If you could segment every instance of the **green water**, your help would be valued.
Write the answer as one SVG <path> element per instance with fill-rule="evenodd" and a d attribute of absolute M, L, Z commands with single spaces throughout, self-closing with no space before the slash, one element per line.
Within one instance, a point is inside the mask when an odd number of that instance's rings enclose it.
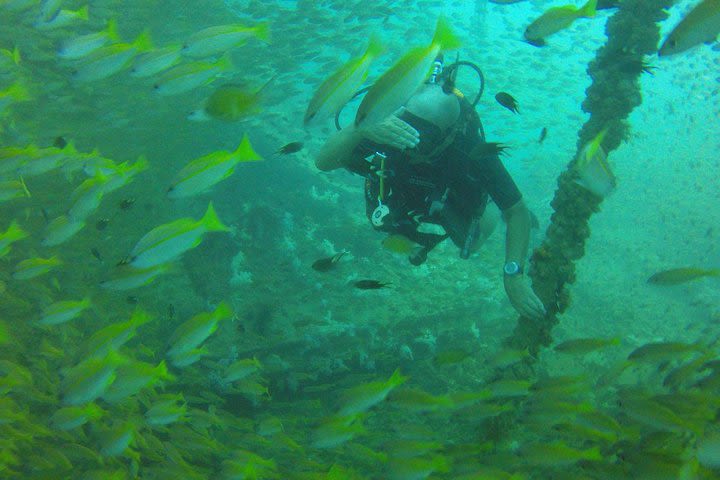
<path fill-rule="evenodd" d="M 591 234 L 570 292 L 573 301 L 553 332 L 556 343 L 575 338 L 618 338 L 620 343 L 573 355 L 541 350 L 530 384 L 499 385 L 497 373 L 530 359 L 501 346 L 518 319 L 503 290 L 504 225 L 468 261 L 448 241 L 438 246 L 420 268 L 382 248 L 383 235 L 372 230 L 365 216 L 362 178 L 341 170 L 319 173 L 313 158 L 335 127 L 330 118 L 304 129 L 302 118 L 315 88 L 347 59 L 362 53 L 371 34 L 379 34 L 388 50 L 371 65 L 367 84 L 380 77 L 409 47 L 429 43 L 438 15 L 444 14 L 462 40 L 461 59 L 477 63 L 486 77 L 486 90 L 477 107 L 488 139 L 511 146 L 503 160 L 541 226 L 532 232 L 531 249 L 540 244 L 551 217 L 556 180 L 576 153 L 577 133 L 589 116 L 580 108 L 590 81 L 585 69 L 605 40 L 604 25 L 615 10 L 603 10 L 552 36 L 542 49 L 521 41 L 524 28 L 555 2 L 529 1 L 506 5 L 485 2 L 393 1 L 101 1 L 89 3 L 89 17 L 56 29 L 43 24 L 40 13 L 54 2 L 0 0 L 0 92 L 20 84 L 28 94 L 0 106 L 0 182 L 14 182 L 19 196 L 0 203 L 0 235 L 15 221 L 26 233 L 0 261 L 0 478 L 84 479 L 97 478 L 419 479 L 720 478 L 718 339 L 720 314 L 717 277 L 669 287 L 648 286 L 646 279 L 659 271 L 680 267 L 716 268 L 720 265 L 718 191 L 719 52 L 705 44 L 670 58 L 647 57 L 654 70 L 638 79 L 643 101 L 629 117 L 629 137 L 607 157 L 619 184 L 590 221 Z M 59 59 L 58 48 L 70 39 L 103 30 L 111 18 L 117 21 L 120 42 L 130 42 L 147 29 L 155 48 L 184 44 L 196 31 L 219 24 L 270 25 L 270 42 L 252 38 L 228 51 L 233 66 L 206 84 L 172 96 L 161 96 L 153 89 L 163 74 L 136 79 L 130 61 L 109 78 L 78 83 L 75 73 L 89 61 Z M 169 374 L 118 402 L 95 399 L 104 415 L 69 431 L 59 430 L 51 418 L 65 404 L 69 370 L 94 356 L 87 352 L 91 337 L 103 328 L 127 320 L 139 310 L 153 319 L 137 327 L 117 351 L 128 365 L 167 363 Z M 200 219 L 211 201 L 229 232 L 208 233 L 150 284 L 122 292 L 102 288 L 100 283 L 116 276 L 140 239 L 156 227 L 184 218 Z M 117 165 L 145 157 L 149 165 L 121 187 L 102 196 L 78 233 L 59 245 L 47 246 L 48 224 L 74 206 L 94 148 Z M 168 199 L 165 192 L 188 161 L 221 150 L 234 151 L 245 133 L 265 161 L 245 163 L 206 193 L 187 198 Z M 260 110 L 233 122 L 187 120 L 219 85 L 234 84 L 253 91 L 273 79 L 261 96 Z M 206 355 L 188 367 L 177 367 L 167 353 L 179 326 L 201 312 L 211 312 L 224 300 L 233 310 L 199 346 Z M 35 148 L 49 149 L 60 136 L 78 149 L 62 166 L 36 176 L 2 166 Z M 93 305 L 65 324 L 37 325 L 49 304 L 88 297 Z M 13 274 L 22 260 L 55 256 L 63 263 L 33 280 L 20 280 Z M 152 425 L 145 413 L 163 398 L 177 399 L 185 414 L 167 425 Z M 357 417 L 336 419 L 351 400 L 378 388 L 385 393 Z M 666 347 L 659 355 L 624 365 L 630 351 L 652 342 L 681 342 L 686 348 Z M 261 366 L 239 381 L 224 381 L 229 364 L 255 357 Z M 695 2 L 679 2 L 659 29 L 666 36 Z M 341 250 L 349 252 L 328 272 L 317 272 L 310 265 Z M 520 115 L 500 107 L 493 97 L 498 91 L 510 92 L 520 105 Z M 471 97 L 478 87 L 471 72 L 461 70 L 458 88 Z M 352 284 L 362 278 L 391 283 L 387 289 L 359 290 Z M 410 379 L 398 386 L 377 387 L 397 369 Z M 300 152 L 281 156 L 277 150 L 291 142 L 303 142 Z M 339 116 L 343 126 L 351 122 L 357 99 Z M 110 432 L 127 438 L 114 451 L 107 445 Z M 73 12 L 85 4 L 66 0 L 61 8 Z"/>

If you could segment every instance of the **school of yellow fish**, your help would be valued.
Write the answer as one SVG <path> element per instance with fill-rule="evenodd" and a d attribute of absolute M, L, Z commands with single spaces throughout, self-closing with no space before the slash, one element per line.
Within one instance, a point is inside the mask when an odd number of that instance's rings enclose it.
<path fill-rule="evenodd" d="M 240 237 L 230 220 L 233 212 L 217 211 L 207 194 L 247 164 L 263 160 L 246 132 L 229 150 L 208 151 L 183 164 L 156 164 L 153 158 L 113 159 L 96 150 L 78 151 L 69 132 L 43 147 L 38 132 L 21 131 L 23 108 L 42 108 L 42 102 L 68 102 L 67 98 L 102 96 L 111 83 L 136 82 L 148 98 L 203 95 L 200 103 L 188 102 L 189 120 L 239 122 L 254 116 L 263 106 L 266 90 L 290 72 L 278 72 L 246 82 L 223 83 L 237 68 L 237 49 L 261 45 L 271 50 L 273 39 L 289 33 L 270 16 L 252 15 L 255 21 L 208 25 L 163 46 L 155 46 L 151 29 L 141 29 L 131 41 L 119 33 L 126 27 L 122 6 L 98 8 L 60 0 L 0 0 L 0 27 L 18 41 L 0 46 L 0 136 L 27 139 L 26 143 L 0 145 L 0 296 L 0 478 L 17 479 L 435 479 L 720 479 L 720 336 L 711 330 L 697 341 L 662 341 L 633 345 L 616 338 L 568 338 L 540 354 L 568 364 L 564 375 L 543 374 L 534 381 L 514 380 L 451 382 L 441 391 L 429 387 L 418 372 L 449 379 L 459 371 L 490 372 L 513 367 L 529 359 L 528 350 L 500 349 L 485 360 L 459 348 L 434 353 L 410 377 L 398 369 L 370 375 L 349 374 L 331 384 L 313 383 L 313 372 L 300 373 L 307 382 L 292 395 L 275 396 L 270 384 L 282 368 L 270 365 L 281 354 L 227 358 L 211 348 L 220 337 L 234 339 L 242 313 L 227 301 L 208 301 L 185 318 L 155 314 L 155 302 L 118 302 L 116 293 L 158 287 L 181 266 L 180 259 L 210 236 Z M 155 225 L 128 240 L 108 237 L 119 264 L 105 262 L 97 249 L 92 252 L 103 268 L 89 267 L 83 237 L 102 230 L 115 219 L 99 219 L 133 184 L 170 170 L 173 180 L 153 196 L 171 199 L 207 198 L 190 204 L 194 214 L 179 214 L 162 223 L 149 214 L 138 223 Z M 434 28 L 377 78 L 357 110 L 355 125 L 380 120 L 401 106 L 424 80 L 437 53 L 462 47 L 450 18 L 440 16 Z M 295 124 L 315 125 L 334 116 L 365 82 L 376 58 L 384 54 L 383 39 L 368 34 L 366 45 L 347 44 L 347 52 L 358 55 L 339 67 L 336 60 L 313 81 L 314 93 L 296 113 Z M 702 0 L 660 46 L 660 56 L 675 54 L 714 40 L 720 31 L 720 1 Z M 582 149 L 576 163 L 577 183 L 598 196 L 608 195 L 617 184 L 602 147 L 604 130 Z M 596 0 L 582 6 L 551 7 L 517 35 L 538 47 L 580 18 L 596 16 Z M 682 269 L 656 275 L 649 283 L 672 285 L 718 272 Z M 372 9 L 361 3 L 345 21 L 387 17 L 393 10 L 382 1 Z M 515 420 L 498 439 L 488 429 L 494 419 L 510 412 Z M 116 215 L 131 215 L 139 210 L 125 199 Z M 334 1 L 322 1 L 319 14 L 333 13 Z M 403 250 L 401 239 L 393 239 L 385 248 Z M 598 358 L 606 361 L 602 372 L 596 371 Z"/>

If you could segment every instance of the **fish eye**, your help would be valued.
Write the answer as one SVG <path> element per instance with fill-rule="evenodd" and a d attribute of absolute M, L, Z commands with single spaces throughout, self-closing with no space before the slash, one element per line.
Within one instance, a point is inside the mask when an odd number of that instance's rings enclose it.
<path fill-rule="evenodd" d="M 161 87 L 157 84 L 155 84 L 154 86 L 153 84 L 153 89 L 157 90 Z"/>

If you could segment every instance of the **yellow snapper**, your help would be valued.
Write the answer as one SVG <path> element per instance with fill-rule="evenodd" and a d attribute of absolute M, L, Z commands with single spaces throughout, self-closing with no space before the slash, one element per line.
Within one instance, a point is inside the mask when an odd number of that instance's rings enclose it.
<path fill-rule="evenodd" d="M 252 36 L 269 43 L 269 24 L 264 22 L 252 27 L 248 27 L 240 24 L 233 24 L 210 27 L 197 32 L 191 36 L 183 46 L 182 50 L 182 54 L 189 57 L 199 58 L 223 54 L 229 49 L 242 44 Z"/>
<path fill-rule="evenodd" d="M 41 18 L 34 24 L 35 28 L 42 31 L 59 29 L 70 26 L 75 23 L 88 21 L 89 7 L 86 5 L 76 10 L 61 9 L 51 18 L 46 20 Z"/>
<path fill-rule="evenodd" d="M 156 94 L 163 96 L 169 96 L 183 93 L 209 83 L 213 81 L 218 75 L 233 68 L 233 66 L 228 56 L 224 56 L 214 62 L 193 62 L 178 65 L 164 72 L 155 83 L 153 87 Z"/>
<path fill-rule="evenodd" d="M 612 192 L 616 186 L 617 182 L 616 178 L 612 172 L 609 164 L 607 160 L 607 156 L 602 146 L 602 142 L 608 130 L 604 129 L 595 136 L 595 138 L 583 147 L 575 164 L 575 170 L 578 176 L 576 183 L 602 198 Z"/>
<path fill-rule="evenodd" d="M 162 381 L 173 381 L 175 377 L 168 373 L 167 367 L 164 359 L 156 366 L 145 362 L 137 361 L 131 361 L 119 366 L 116 371 L 116 378 L 114 381 L 101 396 L 103 400 L 111 404 L 116 404 L 138 393 L 142 390 L 153 386 Z"/>
<path fill-rule="evenodd" d="M 685 283 L 705 277 L 720 277 L 720 269 L 710 269 L 687 267 L 685 268 L 676 268 L 663 271 L 656 273 L 649 278 L 648 277 L 647 283 L 655 285 L 664 285 L 662 286 L 675 285 Z"/>
<path fill-rule="evenodd" d="M 354 415 L 366 411 L 378 403 L 382 402 L 392 390 L 406 382 L 409 378 L 402 375 L 397 368 L 387 381 L 378 381 L 360 385 L 350 388 L 343 396 L 342 405 L 339 411 L 339 416 L 345 416 Z"/>
<path fill-rule="evenodd" d="M 203 312 L 191 318 L 179 326 L 172 335 L 169 341 L 170 347 L 167 353 L 171 357 L 175 357 L 187 352 L 197 347 L 213 333 L 217 330 L 220 321 L 231 318 L 233 314 L 230 306 L 225 302 L 221 302 L 213 312 Z"/>
<path fill-rule="evenodd" d="M 62 387 L 64 405 L 83 405 L 95 400 L 104 394 L 115 379 L 117 367 L 128 360 L 114 351 L 110 351 L 105 357 L 89 357 L 66 372 Z"/>
<path fill-rule="evenodd" d="M 211 203 L 210 203 L 204 216 L 197 221 L 189 217 L 182 218 L 155 228 L 142 237 L 130 253 L 129 264 L 137 268 L 147 268 L 159 265 L 172 260 L 200 244 L 204 235 L 209 232 L 226 232 L 231 230 L 221 223 Z"/>
<path fill-rule="evenodd" d="M 337 70 L 321 84 L 311 99 L 304 116 L 304 124 L 308 125 L 315 120 L 322 120 L 339 111 L 360 87 L 368 75 L 369 68 L 374 59 L 384 51 L 384 47 L 377 36 L 372 36 L 365 52 L 362 56 L 351 59 Z"/>
<path fill-rule="evenodd" d="M 422 84 L 429 75 L 432 64 L 440 51 L 459 48 L 461 44 L 459 39 L 452 33 L 449 23 L 444 17 L 439 17 L 432 41 L 428 46 L 415 48 L 406 53 L 400 60 L 377 80 L 364 97 L 358 109 L 355 119 L 355 127 L 365 123 L 374 123 L 382 120 L 392 114 L 408 100 Z"/>
<path fill-rule="evenodd" d="M 179 63 L 181 56 L 181 47 L 178 45 L 172 45 L 161 48 L 154 49 L 138 54 L 134 60 L 133 66 L 130 71 L 130 75 L 137 78 L 146 78 L 160 73 Z"/>
<path fill-rule="evenodd" d="M 19 225 L 14 219 L 4 233 L 0 234 L 0 258 L 6 255 L 10 252 L 12 244 L 27 237 L 28 235 Z"/>
<path fill-rule="evenodd" d="M 714 43 L 720 33 L 720 0 L 702 0 L 689 12 L 671 32 L 661 46 L 658 53 L 659 56 L 668 56 L 682 52 L 702 43 Z"/>
<path fill-rule="evenodd" d="M 73 80 L 80 83 L 90 82 L 104 79 L 113 75 L 128 67 L 137 53 L 151 49 L 149 34 L 145 31 L 139 35 L 133 43 L 119 43 L 100 48 L 83 59 L 83 63 L 78 65 L 72 76 Z"/>
<path fill-rule="evenodd" d="M 541 46 L 545 45 L 545 38 L 570 26 L 578 18 L 595 16 L 597 0 L 589 0 L 583 7 L 579 8 L 573 5 L 569 5 L 550 8 L 528 26 L 524 32 L 524 36 L 528 43 L 537 46 Z"/>
<path fill-rule="evenodd" d="M 171 268 L 171 264 L 162 264 L 154 266 L 140 269 L 122 265 L 115 270 L 110 278 L 100 282 L 100 287 L 110 290 L 116 290 L 120 291 L 132 289 L 151 284 L 159 275 L 167 272 Z"/>
<path fill-rule="evenodd" d="M 311 446 L 318 449 L 334 448 L 350 440 L 360 434 L 367 433 L 361 422 L 357 419 L 360 417 L 356 414 L 352 415 L 331 417 L 325 420 L 311 432 L 310 438 Z"/>
<path fill-rule="evenodd" d="M 133 442 L 140 427 L 139 422 L 134 419 L 122 424 L 116 424 L 109 428 L 99 431 L 97 435 L 100 446 L 100 454 L 106 458 L 119 456 L 126 452 Z"/>
<path fill-rule="evenodd" d="M 4 111 L 14 103 L 30 100 L 30 95 L 24 84 L 19 80 L 4 90 L 0 90 L 0 115 L 2 115 Z"/>
<path fill-rule="evenodd" d="M 87 56 L 93 53 L 109 43 L 118 43 L 120 40 L 117 30 L 117 23 L 115 19 L 109 19 L 106 29 L 98 32 L 77 36 L 73 36 L 61 42 L 61 44 L 57 52 L 58 57 L 65 60 L 76 60 Z"/>
<path fill-rule="evenodd" d="M 167 192 L 168 198 L 176 198 L 192 196 L 203 192 L 224 179 L 232 175 L 237 164 L 243 162 L 258 161 L 262 159 L 253 149 L 247 134 L 245 134 L 237 149 L 233 152 L 223 151 L 217 151 L 194 160 L 184 167 L 177 175 Z"/>
<path fill-rule="evenodd" d="M 613 338 L 581 338 L 571 339 L 558 344 L 553 348 L 557 352 L 567 354 L 575 354 L 582 355 L 604 348 L 611 346 L 616 346 L 620 344 L 620 340 L 617 336 Z"/>
<path fill-rule="evenodd" d="M 31 196 L 25 185 L 23 180 L 21 178 L 20 180 L 4 181 L 0 181 L 0 203 L 10 200 L 27 196 L 27 198 Z"/>
<path fill-rule="evenodd" d="M 26 178 L 30 176 L 40 175 L 62 167 L 67 162 L 77 157 L 78 153 L 74 146 L 73 142 L 69 142 L 64 148 L 53 147 L 43 148 L 32 147 L 33 152 L 17 170 L 18 174 Z"/>
<path fill-rule="evenodd" d="M 67 215 L 61 215 L 50 222 L 47 226 L 45 231 L 45 235 L 41 243 L 44 246 L 55 246 L 64 243 L 85 227 L 85 221 L 82 219 L 78 219 L 72 218 Z"/>
<path fill-rule="evenodd" d="M 189 120 L 200 121 L 208 120 L 212 118 L 228 122 L 234 122 L 260 111 L 260 102 L 262 97 L 262 93 L 265 89 L 272 81 L 274 77 L 260 87 L 254 90 L 249 90 L 245 87 L 237 85 L 225 85 L 219 88 L 206 100 L 202 110 L 192 112 L 188 117 Z"/>
<path fill-rule="evenodd" d="M 180 421 L 186 420 L 187 404 L 182 394 L 166 394 L 158 397 L 152 405 L 145 413 L 146 424 L 153 427 L 168 425 Z"/>
<path fill-rule="evenodd" d="M 236 361 L 227 367 L 224 372 L 223 383 L 230 383 L 241 380 L 256 372 L 261 368 L 261 364 L 257 358 L 247 358 Z"/>
<path fill-rule="evenodd" d="M 86 343 L 85 351 L 87 356 L 104 356 L 112 350 L 116 350 L 128 341 L 135 336 L 137 328 L 150 321 L 153 317 L 138 308 L 127 321 L 114 323 L 103 328 L 92 335 Z"/>
<path fill-rule="evenodd" d="M 62 261 L 56 256 L 48 258 L 33 258 L 21 261 L 16 265 L 12 275 L 14 279 L 23 280 L 31 279 L 47 273 L 54 268 L 62 264 Z"/>
<path fill-rule="evenodd" d="M 87 179 L 72 192 L 70 199 L 73 205 L 68 212 L 69 219 L 78 222 L 82 222 L 91 214 L 95 211 L 100 204 L 105 191 L 105 185 L 110 178 L 98 173 L 95 177 Z"/>
<path fill-rule="evenodd" d="M 149 165 L 147 159 L 141 155 L 135 162 L 131 163 L 127 162 L 123 162 L 118 165 L 113 164 L 109 169 L 108 180 L 103 189 L 103 193 L 107 194 L 116 190 L 126 185 L 132 181 L 137 174 L 148 169 Z"/>
<path fill-rule="evenodd" d="M 556 441 L 551 443 L 531 443 L 520 448 L 520 456 L 527 462 L 533 465 L 553 467 L 566 467 L 574 464 L 581 460 L 588 461 L 601 461 L 603 457 L 598 447 L 594 447 L 584 450 L 575 449 L 560 441 Z"/>
<path fill-rule="evenodd" d="M 210 355 L 209 349 L 205 346 L 204 347 L 192 349 L 186 352 L 183 352 L 174 356 L 172 356 L 170 360 L 172 365 L 177 368 L 183 368 L 191 365 L 195 363 L 204 357 Z"/>
<path fill-rule="evenodd" d="M 75 318 L 81 314 L 85 310 L 91 306 L 91 300 L 87 297 L 78 301 L 60 301 L 52 304 L 45 308 L 42 313 L 42 316 L 37 323 L 45 326 L 62 324 Z"/>
<path fill-rule="evenodd" d="M 54 429 L 64 431 L 72 430 L 81 426 L 90 421 L 96 420 L 102 417 L 106 412 L 94 403 L 90 403 L 81 407 L 64 407 L 57 410 L 50 418 L 50 424 Z"/>

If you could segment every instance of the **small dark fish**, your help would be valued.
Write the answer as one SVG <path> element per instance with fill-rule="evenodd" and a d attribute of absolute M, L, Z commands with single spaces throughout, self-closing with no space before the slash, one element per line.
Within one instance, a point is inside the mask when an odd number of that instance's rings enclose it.
<path fill-rule="evenodd" d="M 109 219 L 105 218 L 97 221 L 95 226 L 97 230 L 103 230 L 107 227 L 109 223 Z"/>
<path fill-rule="evenodd" d="M 474 148 L 470 154 L 472 158 L 482 158 L 491 156 L 502 155 L 506 154 L 505 150 L 509 147 L 508 146 L 497 142 L 486 142 L 484 143 L 480 143 Z"/>
<path fill-rule="evenodd" d="M 122 210 L 128 210 L 133 207 L 137 199 L 133 198 L 126 198 L 128 199 L 124 199 L 120 202 L 119 207 Z"/>
<path fill-rule="evenodd" d="M 500 92 L 495 95 L 496 101 L 501 105 L 509 110 L 514 113 L 519 113 L 519 107 L 516 100 L 509 94 L 505 92 Z"/>
<path fill-rule="evenodd" d="M 539 140 L 538 138 L 538 143 L 543 143 L 547 135 L 547 128 L 545 127 L 543 127 L 540 133 Z"/>
<path fill-rule="evenodd" d="M 60 136 L 59 136 L 54 139 L 53 146 L 59 149 L 63 149 L 67 146 L 67 142 L 64 137 Z"/>
<path fill-rule="evenodd" d="M 391 284 L 388 282 L 381 282 L 376 280 L 366 279 L 358 280 L 353 283 L 354 287 L 360 289 L 364 290 L 379 289 L 389 286 Z"/>
<path fill-rule="evenodd" d="M 131 295 L 126 298 L 126 302 L 129 304 L 134 305 L 138 303 L 139 299 L 137 296 L 135 296 Z"/>
<path fill-rule="evenodd" d="M 97 260 L 102 262 L 102 257 L 100 253 L 97 248 L 94 247 L 90 250 L 92 254 Z"/>
<path fill-rule="evenodd" d="M 333 256 L 317 260 L 312 264 L 312 268 L 317 271 L 322 272 L 326 272 L 334 268 L 337 263 L 340 259 L 346 252 L 344 251 L 333 255 Z"/>
<path fill-rule="evenodd" d="M 304 146 L 303 142 L 296 141 L 298 142 L 293 142 L 289 143 L 278 149 L 277 153 L 285 155 L 295 153 L 301 150 Z"/>

